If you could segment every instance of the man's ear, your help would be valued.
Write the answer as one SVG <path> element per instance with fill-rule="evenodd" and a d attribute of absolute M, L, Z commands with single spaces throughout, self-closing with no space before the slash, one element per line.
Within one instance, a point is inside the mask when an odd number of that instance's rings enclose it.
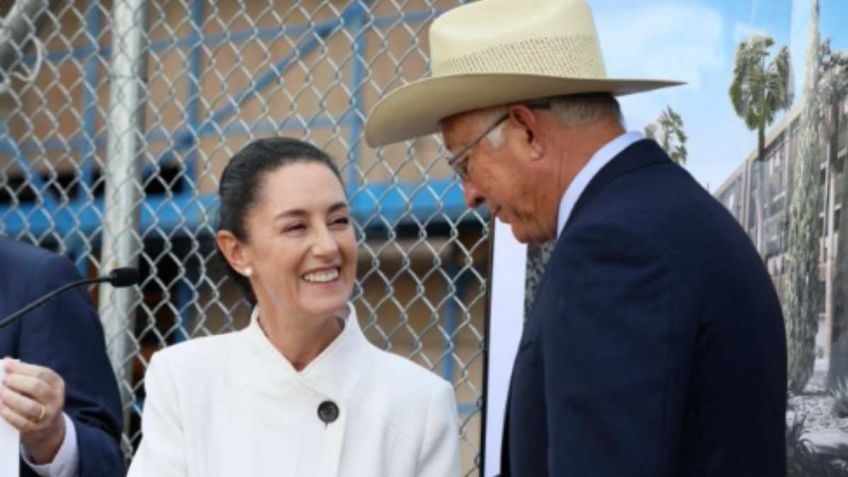
<path fill-rule="evenodd" d="M 517 104 L 509 107 L 509 121 L 516 127 L 524 130 L 525 139 L 529 154 L 528 157 L 532 160 L 537 160 L 543 158 L 546 149 L 545 136 L 545 130 L 535 111 L 523 104 Z"/>
<path fill-rule="evenodd" d="M 244 244 L 229 230 L 221 230 L 216 233 L 216 242 L 220 251 L 231 267 L 244 276 L 250 276 L 252 272 L 252 267 L 249 258 L 245 252 Z"/>

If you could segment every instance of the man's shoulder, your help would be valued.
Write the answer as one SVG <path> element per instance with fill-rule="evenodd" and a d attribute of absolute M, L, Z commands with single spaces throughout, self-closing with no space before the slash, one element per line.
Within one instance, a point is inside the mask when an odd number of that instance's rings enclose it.
<path fill-rule="evenodd" d="M 33 264 L 48 260 L 55 259 L 61 261 L 64 257 L 48 250 L 23 242 L 6 238 L 0 238 L 0 263 L 8 264 L 13 267 L 16 264 L 23 264 L 27 265 L 16 272 L 25 272 L 32 269 Z"/>
<path fill-rule="evenodd" d="M 70 277 L 77 278 L 79 274 L 70 259 L 64 255 L 23 242 L 2 238 L 0 242 L 0 263 L 4 269 L 12 273 L 18 278 L 36 275 L 48 280 L 52 279 L 61 282 Z"/>
<path fill-rule="evenodd" d="M 72 261 L 63 255 L 28 244 L 8 239 L 0 239 L 0 281 L 6 285 L 6 291 L 21 299 L 32 298 L 47 291 L 80 278 L 79 274 Z"/>
<path fill-rule="evenodd" d="M 628 171 L 610 180 L 583 208 L 569 223 L 561 237 L 564 242 L 560 248 L 567 248 L 576 253 L 587 250 L 602 250 L 614 252 L 620 257 L 622 251 L 637 252 L 642 256 L 661 257 L 675 272 L 689 275 L 715 267 L 730 269 L 737 265 L 728 259 L 731 255 L 755 257 L 756 252 L 750 239 L 731 213 L 684 169 L 670 162 Z"/>
<path fill-rule="evenodd" d="M 569 223 L 569 228 L 603 227 L 624 228 L 637 234 L 655 238 L 661 241 L 665 238 L 672 238 L 680 234 L 734 227 L 735 222 L 729 212 L 683 168 L 667 160 L 659 162 L 645 162 L 645 166 L 626 170 L 611 178 L 590 197 Z"/>

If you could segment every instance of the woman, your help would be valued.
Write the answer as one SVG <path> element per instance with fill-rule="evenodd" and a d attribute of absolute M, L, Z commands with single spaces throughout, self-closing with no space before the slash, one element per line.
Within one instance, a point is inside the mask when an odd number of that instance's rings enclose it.
<path fill-rule="evenodd" d="M 233 275 L 255 305 L 249 326 L 242 331 L 192 340 L 158 352 L 150 362 L 146 377 L 147 396 L 142 421 L 143 438 L 128 476 L 253 476 L 447 477 L 459 475 L 457 414 L 451 385 L 413 363 L 369 345 L 361 331 L 353 307 L 347 303 L 354 287 L 357 246 L 340 174 L 324 151 L 288 137 L 256 140 L 234 156 L 223 172 L 220 184 L 220 221 L 216 242 Z"/>

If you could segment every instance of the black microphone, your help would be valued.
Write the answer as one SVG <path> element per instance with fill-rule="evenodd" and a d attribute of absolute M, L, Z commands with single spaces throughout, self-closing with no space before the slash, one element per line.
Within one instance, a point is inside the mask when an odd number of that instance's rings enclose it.
<path fill-rule="evenodd" d="M 121 267 L 112 270 L 108 277 L 97 277 L 105 279 L 100 281 L 109 281 L 112 286 L 118 288 L 131 286 L 137 284 L 139 281 L 139 273 L 137 268 Z"/>
<path fill-rule="evenodd" d="M 0 330 L 14 323 L 27 313 L 40 306 L 56 296 L 68 290 L 79 286 L 96 283 L 108 282 L 113 286 L 117 288 L 131 286 L 139 282 L 139 274 L 137 269 L 126 267 L 114 269 L 106 276 L 77 280 L 62 286 L 42 296 L 31 303 L 4 318 L 0 323 Z"/>

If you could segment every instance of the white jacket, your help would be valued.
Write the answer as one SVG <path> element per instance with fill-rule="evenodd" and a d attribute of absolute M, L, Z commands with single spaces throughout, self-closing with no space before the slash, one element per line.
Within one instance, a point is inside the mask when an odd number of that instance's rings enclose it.
<path fill-rule="evenodd" d="M 255 314 L 247 328 L 238 332 L 191 340 L 155 353 L 146 373 L 146 396 L 142 424 L 143 440 L 132 462 L 128 477 L 265 477 L 450 477 L 459 475 L 458 436 L 458 416 L 452 387 L 445 381 L 412 362 L 372 346 L 363 335 L 355 315 L 352 311 L 340 336 L 300 373 L 275 349 L 259 327 Z M 317 409 L 327 401 L 336 405 L 337 417 L 331 404 L 324 404 L 322 421 Z"/>

